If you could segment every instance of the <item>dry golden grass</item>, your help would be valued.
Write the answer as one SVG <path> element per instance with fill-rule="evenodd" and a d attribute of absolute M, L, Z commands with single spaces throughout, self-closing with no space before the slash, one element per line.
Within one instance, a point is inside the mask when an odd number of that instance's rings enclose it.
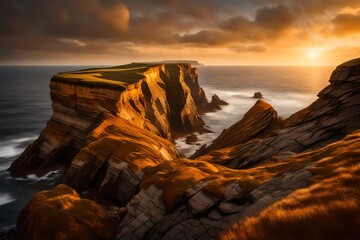
<path fill-rule="evenodd" d="M 239 170 L 230 169 L 219 165 L 209 163 L 205 161 L 182 159 L 178 159 L 173 161 L 164 162 L 154 167 L 146 167 L 144 170 L 144 176 L 141 187 L 146 189 L 153 185 L 163 190 L 163 200 L 167 210 L 171 211 L 185 200 L 185 195 L 186 191 L 202 181 L 208 184 L 201 191 L 205 193 L 222 199 L 225 187 L 231 183 L 238 183 L 244 193 L 251 190 L 279 174 L 283 172 L 294 171 L 300 169 L 302 165 L 293 163 L 288 161 L 280 162 L 273 162 L 249 169 Z"/>
<path fill-rule="evenodd" d="M 243 221 L 233 225 L 231 229 L 220 237 L 221 240 L 248 239 L 360 239 L 360 133 L 359 132 L 349 136 L 343 140 L 316 151 L 299 155 L 289 159 L 306 164 L 315 163 L 317 164 L 309 170 L 314 174 L 314 184 L 308 188 L 296 191 L 287 197 L 261 212 L 259 216 L 249 218 Z"/>

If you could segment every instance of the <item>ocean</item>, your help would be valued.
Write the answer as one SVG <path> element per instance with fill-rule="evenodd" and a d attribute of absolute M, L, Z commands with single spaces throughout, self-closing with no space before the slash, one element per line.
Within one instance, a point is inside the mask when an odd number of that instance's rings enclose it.
<path fill-rule="evenodd" d="M 0 70 L 0 229 L 8 229 L 15 226 L 18 214 L 30 199 L 32 195 L 39 191 L 52 188 L 61 181 L 62 170 L 55 171 L 41 177 L 31 175 L 21 178 L 12 178 L 7 171 L 11 163 L 30 143 L 36 139 L 40 132 L 45 126 L 52 113 L 49 91 L 49 83 L 52 76 L 59 72 L 87 68 L 92 66 L 2 66 Z M 317 97 L 317 93 L 326 86 L 331 73 L 334 67 L 287 67 L 243 66 L 199 66 L 199 81 L 206 93 L 209 100 L 214 93 L 230 104 L 220 111 L 208 113 L 203 116 L 204 121 L 212 133 L 198 135 L 199 141 L 197 145 L 187 145 L 184 138 L 177 139 L 176 145 L 179 150 L 187 156 L 191 155 L 200 145 L 209 143 L 226 128 L 241 119 L 245 112 L 253 106 L 257 100 L 252 97 L 254 93 L 259 91 L 263 94 L 264 100 L 271 104 L 278 112 L 280 116 L 287 117 L 312 103 Z"/>

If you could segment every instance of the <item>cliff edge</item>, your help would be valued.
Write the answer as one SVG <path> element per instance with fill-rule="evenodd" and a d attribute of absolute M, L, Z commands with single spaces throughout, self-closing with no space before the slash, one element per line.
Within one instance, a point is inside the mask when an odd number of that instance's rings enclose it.
<path fill-rule="evenodd" d="M 133 128 L 126 137 L 135 137 L 138 131 L 145 130 L 154 135 L 154 140 L 158 135 L 161 139 L 154 144 L 156 151 L 162 147 L 166 152 L 166 158 L 170 159 L 178 157 L 177 151 L 170 142 L 176 137 L 197 131 L 202 132 L 207 131 L 199 112 L 203 112 L 207 105 L 210 105 L 198 83 L 197 72 L 190 64 L 163 64 L 133 63 L 126 65 L 109 68 L 100 68 L 62 73 L 57 74 L 51 79 L 50 90 L 53 110 L 53 114 L 46 127 L 40 134 L 39 138 L 26 149 L 18 159 L 14 161 L 10 168 L 11 174 L 16 177 L 53 166 L 64 166 L 68 167 L 72 160 L 81 149 L 94 140 L 88 137 L 95 130 L 104 123 L 109 116 L 115 117 L 125 125 L 129 123 Z"/>

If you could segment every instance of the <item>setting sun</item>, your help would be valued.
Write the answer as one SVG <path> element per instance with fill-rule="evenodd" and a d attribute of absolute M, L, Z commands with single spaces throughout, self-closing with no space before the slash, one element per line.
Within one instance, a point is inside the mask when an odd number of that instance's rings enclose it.
<path fill-rule="evenodd" d="M 316 49 L 310 49 L 312 50 L 308 50 L 307 55 L 308 57 L 312 59 L 316 59 L 320 57 L 321 53 L 321 51 Z"/>

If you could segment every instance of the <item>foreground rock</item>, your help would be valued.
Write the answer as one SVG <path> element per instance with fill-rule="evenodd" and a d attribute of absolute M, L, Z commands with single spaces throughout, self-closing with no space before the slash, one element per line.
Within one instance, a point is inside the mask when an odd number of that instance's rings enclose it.
<path fill-rule="evenodd" d="M 234 225 L 231 230 L 226 232 L 222 235 L 221 240 L 273 239 L 343 239 L 360 239 L 360 231 L 358 225 L 360 218 L 360 204 L 359 200 L 360 192 L 360 132 L 348 136 L 343 140 L 317 151 L 295 156 L 291 160 L 297 161 L 301 159 L 305 161 L 311 161 L 317 164 L 310 165 L 306 168 L 315 176 L 311 180 L 315 183 L 310 187 L 296 191 L 287 197 L 271 206 L 259 214 L 245 220 Z"/>
<path fill-rule="evenodd" d="M 81 192 L 88 189 L 95 190 L 97 194 L 105 197 L 109 197 L 125 205 L 137 191 L 143 175 L 142 170 L 146 167 L 155 166 L 165 161 L 170 161 L 179 157 L 177 150 L 172 143 L 145 130 L 141 129 L 122 119 L 109 115 L 102 122 L 88 137 L 93 141 L 80 151 L 73 160 L 64 178 L 65 183 Z"/>
<path fill-rule="evenodd" d="M 52 78 L 50 85 L 53 110 L 53 114 L 45 129 L 41 133 L 38 139 L 28 147 L 16 161 L 11 165 L 10 169 L 12 176 L 19 176 L 55 165 L 69 166 L 75 155 L 92 140 L 86 137 L 103 122 L 104 114 L 108 114 L 129 122 L 137 128 L 149 131 L 153 134 L 169 140 L 180 135 L 186 135 L 196 131 L 205 132 L 204 123 L 199 114 L 199 110 L 204 111 L 209 104 L 203 91 L 200 87 L 197 80 L 197 71 L 188 64 L 133 64 L 110 68 L 85 70 L 58 74 Z"/>
<path fill-rule="evenodd" d="M 283 121 L 277 114 L 277 113 L 273 107 L 267 103 L 259 99 L 254 106 L 246 113 L 242 119 L 233 125 L 229 128 L 224 130 L 219 137 L 214 140 L 208 147 L 199 149 L 191 158 L 195 158 L 199 156 L 204 155 L 212 151 L 224 148 L 235 146 L 246 142 L 252 139 L 257 138 L 261 138 L 266 136 L 270 133 L 282 127 Z"/>
<path fill-rule="evenodd" d="M 101 240 L 112 239 L 115 228 L 115 223 L 107 215 L 101 206 L 92 201 L 81 199 L 75 191 L 65 185 L 60 185 L 50 191 L 45 191 L 37 193 L 23 210 L 20 215 L 17 222 L 17 239 L 36 239 L 40 240 L 53 239 L 92 239 Z"/>

